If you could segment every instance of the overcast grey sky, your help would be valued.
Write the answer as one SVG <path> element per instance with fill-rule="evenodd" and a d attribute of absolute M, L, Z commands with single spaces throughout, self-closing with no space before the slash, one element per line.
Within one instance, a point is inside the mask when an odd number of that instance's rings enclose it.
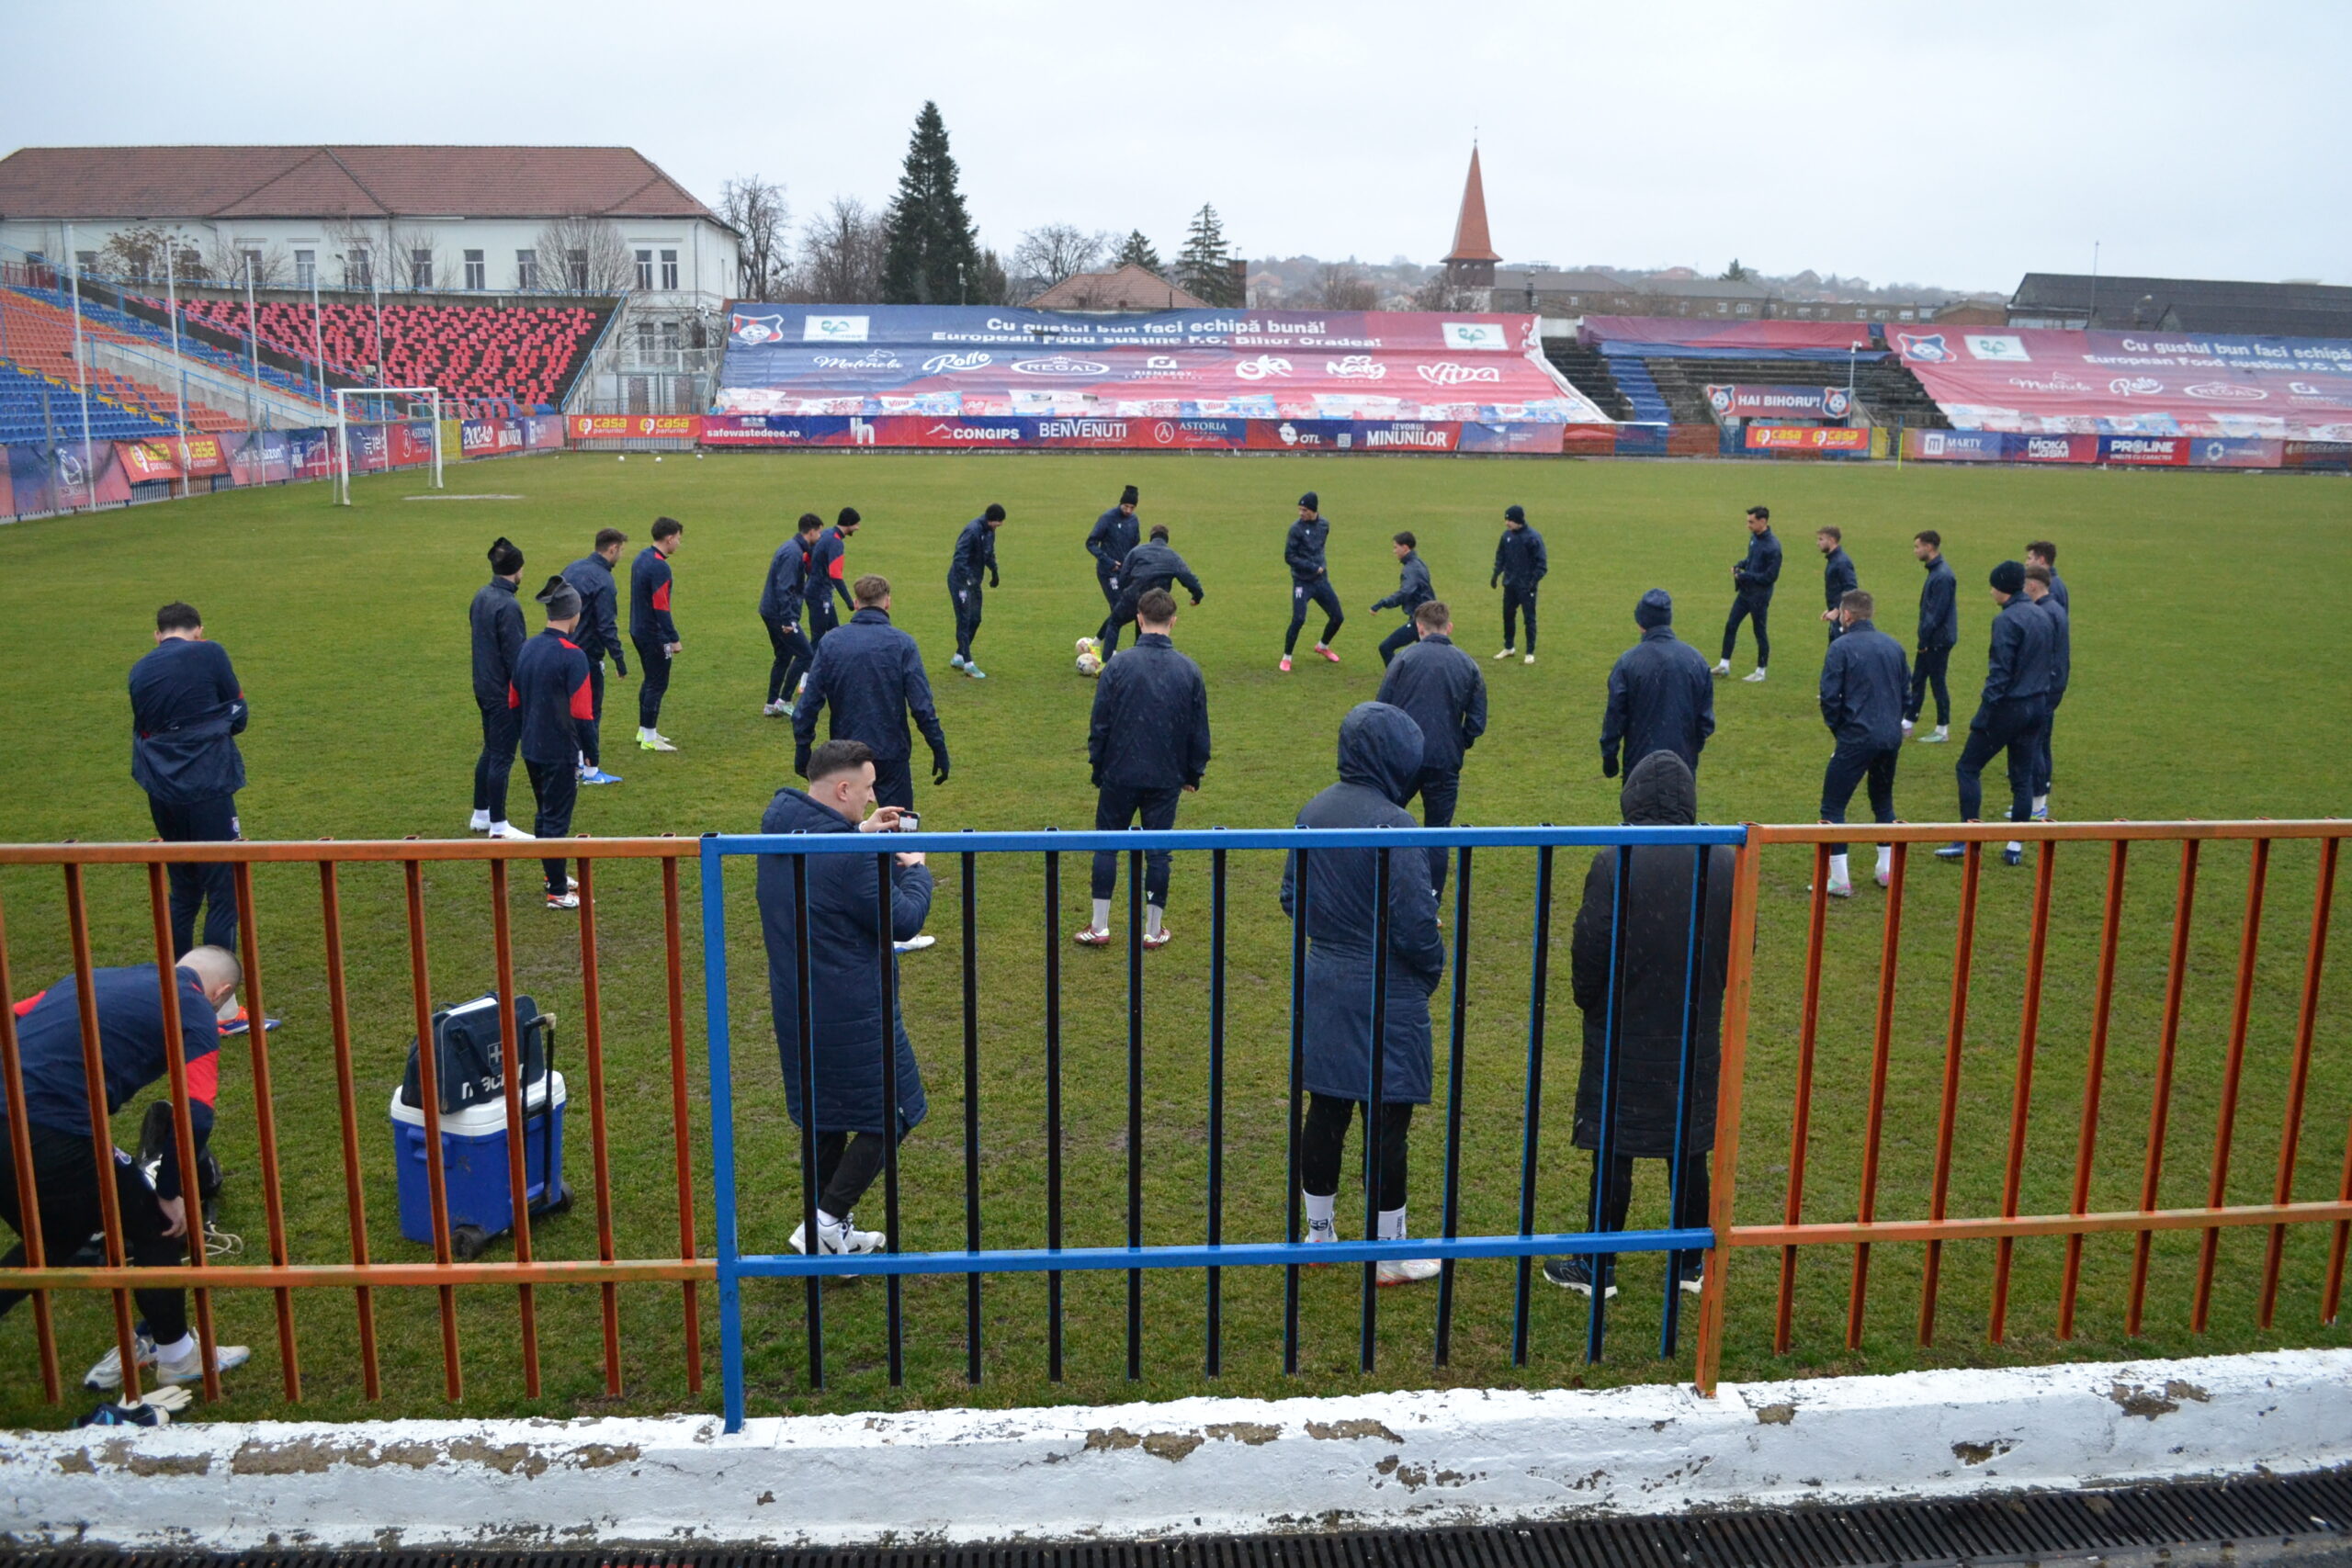
<path fill-rule="evenodd" d="M 2105 273 L 2352 280 L 2352 2 L 2105 3 L 1571 5 L 1381 3 L 1311 6 L 865 2 L 789 6 L 418 0 L 364 6 L 247 0 L 230 9 L 121 4 L 96 11 L 0 0 L 6 89 L 0 96 L 0 152 L 28 144 L 366 141 L 589 142 L 633 144 L 712 204 L 726 176 L 754 172 L 783 182 L 797 215 L 841 193 L 886 201 L 919 103 L 941 103 L 984 241 L 1001 248 L 1043 221 L 1147 233 L 1171 254 L 1191 211 L 1213 200 L 1247 254 L 1436 260 L 1447 247 L 1474 126 L 1481 143 L 1496 246 L 1510 261 L 1803 269 L 2007 291 L 2025 270 L 2087 270 L 2096 241 Z"/>

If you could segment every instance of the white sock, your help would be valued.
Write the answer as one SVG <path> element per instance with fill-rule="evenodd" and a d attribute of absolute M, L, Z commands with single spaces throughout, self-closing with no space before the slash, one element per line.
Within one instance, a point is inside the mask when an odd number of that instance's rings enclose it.
<path fill-rule="evenodd" d="M 1146 936 L 1151 938 L 1156 938 L 1159 935 L 1164 913 L 1162 906 L 1148 903 L 1146 908 Z"/>
<path fill-rule="evenodd" d="M 1107 898 L 1092 899 L 1091 929 L 1098 931 L 1107 931 L 1111 900 Z"/>
<path fill-rule="evenodd" d="M 843 1227 L 847 1223 L 846 1217 L 837 1218 L 824 1211 L 820 1205 L 816 1212 L 820 1229 L 831 1228 L 836 1229 Z"/>
<path fill-rule="evenodd" d="M 2011 840 L 2007 843 L 2006 848 L 2008 852 L 2021 853 L 2023 846 L 2021 841 L 2016 840 Z"/>
<path fill-rule="evenodd" d="M 511 827 L 511 823 L 506 819 L 502 818 L 494 821 L 491 824 L 489 831 L 495 834 L 508 830 Z"/>
<path fill-rule="evenodd" d="M 156 1352 L 159 1359 L 181 1359 L 195 1354 L 198 1343 L 192 1332 L 187 1332 L 176 1340 L 167 1344 L 157 1344 Z"/>
<path fill-rule="evenodd" d="M 1407 1209 L 1401 1206 L 1393 1210 L 1382 1211 L 1378 1216 L 1378 1235 L 1382 1240 L 1403 1239 L 1407 1236 Z"/>
<path fill-rule="evenodd" d="M 1880 875 L 1890 875 L 1892 871 L 1893 854 L 1892 845 L 1879 845 L 1877 849 L 1876 872 Z"/>
<path fill-rule="evenodd" d="M 1332 1229 L 1337 1193 L 1319 1196 L 1303 1191 L 1304 1205 L 1310 1228 Z"/>
<path fill-rule="evenodd" d="M 2048 807 L 2048 795 L 2041 795 L 2033 797 L 2032 802 L 2032 809 L 2036 814 L 2046 813 Z"/>
<path fill-rule="evenodd" d="M 1848 853 L 1835 853 L 1829 857 L 1829 881 L 1832 886 L 1843 885 L 1850 883 Z"/>

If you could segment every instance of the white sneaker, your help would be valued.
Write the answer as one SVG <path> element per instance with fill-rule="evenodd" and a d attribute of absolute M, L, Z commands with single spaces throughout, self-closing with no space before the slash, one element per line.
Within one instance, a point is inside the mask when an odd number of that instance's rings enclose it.
<path fill-rule="evenodd" d="M 155 1375 L 163 1383 L 184 1383 L 201 1381 L 203 1372 L 200 1345 L 192 1340 L 185 1355 L 176 1358 L 158 1353 L 154 1364 Z M 226 1372 L 249 1361 L 251 1353 L 249 1348 L 242 1346 L 216 1345 L 214 1348 L 214 1367 L 217 1371 Z"/>
<path fill-rule="evenodd" d="M 1514 656 L 1516 649 L 1510 647 L 1506 647 L 1492 657 L 1497 660 L 1507 660 Z"/>
<path fill-rule="evenodd" d="M 775 716 L 788 711 L 786 704 L 780 700 L 763 703 L 762 712 L 764 716 Z"/>
<path fill-rule="evenodd" d="M 951 667 L 959 669 L 963 667 L 966 661 L 964 658 L 960 653 L 951 655 Z"/>
<path fill-rule="evenodd" d="M 673 752 L 678 749 L 671 740 L 657 730 L 640 728 L 637 735 L 641 750 L 664 752 Z"/>
<path fill-rule="evenodd" d="M 893 943 L 895 951 L 901 953 L 923 951 L 934 945 L 937 938 L 928 934 L 920 934 L 915 937 L 903 942 L 897 942 Z"/>
<path fill-rule="evenodd" d="M 1441 1264 L 1436 1258 L 1414 1258 L 1379 1262 L 1375 1279 L 1377 1285 L 1385 1287 L 1420 1281 L 1434 1278 L 1441 1272 Z"/>
<path fill-rule="evenodd" d="M 1762 682 L 1767 679 L 1767 672 L 1765 667 L 1759 666 L 1749 674 L 1742 678 L 1744 682 L 1748 683 Z"/>
<path fill-rule="evenodd" d="M 1525 665 L 1532 665 L 1536 660 L 1535 654 L 1530 653 L 1523 657 L 1522 663 Z"/>
<path fill-rule="evenodd" d="M 1907 738 L 1915 728 L 1915 719 L 1905 718 L 1901 721 L 1901 731 Z"/>
<path fill-rule="evenodd" d="M 548 908 L 555 910 L 572 910 L 580 908 L 580 900 L 576 892 L 569 890 L 563 893 L 548 892 L 545 894 L 545 902 Z"/>
<path fill-rule="evenodd" d="M 1884 867 L 1876 871 L 1874 874 L 1874 880 L 1878 886 L 1883 888 L 1891 887 L 1892 878 L 1892 867 Z"/>
<path fill-rule="evenodd" d="M 489 826 L 487 831 L 489 838 L 519 840 L 534 840 L 537 835 L 516 828 L 509 821 L 496 821 Z"/>
<path fill-rule="evenodd" d="M 83 1381 L 85 1387 L 95 1392 L 121 1388 L 123 1381 L 119 1349 L 119 1346 L 111 1349 L 86 1372 Z M 153 1341 L 144 1334 L 135 1336 L 134 1353 L 137 1365 L 142 1369 L 154 1366 L 156 1358 L 156 1348 Z"/>
<path fill-rule="evenodd" d="M 837 1223 L 829 1224 L 820 1220 L 819 1225 L 820 1247 L 822 1253 L 829 1255 L 865 1254 L 879 1250 L 887 1239 L 882 1232 L 855 1230 L 853 1214 Z M 792 1232 L 789 1244 L 795 1252 L 807 1255 L 805 1222 Z"/>
<path fill-rule="evenodd" d="M 471 815 L 469 824 L 469 831 L 475 833 L 487 833 L 492 826 L 492 819 L 487 810 L 474 810 Z"/>
<path fill-rule="evenodd" d="M 1919 743 L 1947 743 L 1949 739 L 1949 727 L 1944 725 L 1937 725 L 1931 733 L 1917 738 Z"/>
<path fill-rule="evenodd" d="M 1826 886 L 1826 896 L 1836 898 L 1850 898 L 1854 896 L 1850 880 L 1842 881 L 1831 878 Z M 1805 891 L 1809 894 L 1814 890 L 1809 885 Z"/>
<path fill-rule="evenodd" d="M 1713 669 L 1713 673 L 1717 675 L 1728 675 L 1731 670 L 1730 661 L 1726 659 L 1718 661 Z"/>

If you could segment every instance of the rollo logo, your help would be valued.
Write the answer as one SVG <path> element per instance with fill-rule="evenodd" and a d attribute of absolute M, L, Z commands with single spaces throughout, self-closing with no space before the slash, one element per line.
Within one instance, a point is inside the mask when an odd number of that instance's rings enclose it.
<path fill-rule="evenodd" d="M 993 362 L 991 355 L 982 352 L 949 353 L 934 355 L 922 362 L 922 370 L 927 374 L 941 374 L 988 367 Z"/>
<path fill-rule="evenodd" d="M 1240 379 L 1255 381 L 1271 377 L 1290 377 L 1293 372 L 1293 365 L 1288 359 L 1268 355 L 1261 355 L 1252 360 L 1244 360 L 1235 364 L 1234 372 Z"/>
<path fill-rule="evenodd" d="M 2110 380 L 2108 389 L 2110 393 L 2120 397 L 2151 396 L 2162 393 L 2165 385 L 2160 380 L 2151 378 L 2120 378 Z"/>
<path fill-rule="evenodd" d="M 2187 395 L 2207 400 L 2226 400 L 2245 402 L 2267 400 L 2268 394 L 2266 389 L 2226 382 L 2211 382 L 2189 386 L 2184 389 Z"/>
<path fill-rule="evenodd" d="M 1475 367 L 1451 362 L 1440 362 L 1419 366 L 1417 372 L 1422 379 L 1434 385 L 1450 386 L 1470 383 L 1499 383 L 1501 375 L 1499 367 L 1488 366 Z"/>

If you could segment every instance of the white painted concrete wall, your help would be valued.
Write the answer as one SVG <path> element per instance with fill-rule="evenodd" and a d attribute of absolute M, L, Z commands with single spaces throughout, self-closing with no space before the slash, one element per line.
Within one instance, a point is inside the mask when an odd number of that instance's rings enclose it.
<path fill-rule="evenodd" d="M 13 1542 L 243 1548 L 266 1545 L 812 1544 L 1086 1538 L 1457 1523 L 1860 1500 L 2314 1469 L 2352 1461 L 2352 1350 L 1728 1385 L 1711 1402 L 1680 1386 L 1542 1393 L 1464 1391 L 1271 1402 L 1198 1398 L 1157 1404 L 758 1420 L 730 1438 L 707 1417 L 545 1422 L 194 1425 L 129 1435 L 62 1432 L 0 1437 L 0 1528 Z"/>

